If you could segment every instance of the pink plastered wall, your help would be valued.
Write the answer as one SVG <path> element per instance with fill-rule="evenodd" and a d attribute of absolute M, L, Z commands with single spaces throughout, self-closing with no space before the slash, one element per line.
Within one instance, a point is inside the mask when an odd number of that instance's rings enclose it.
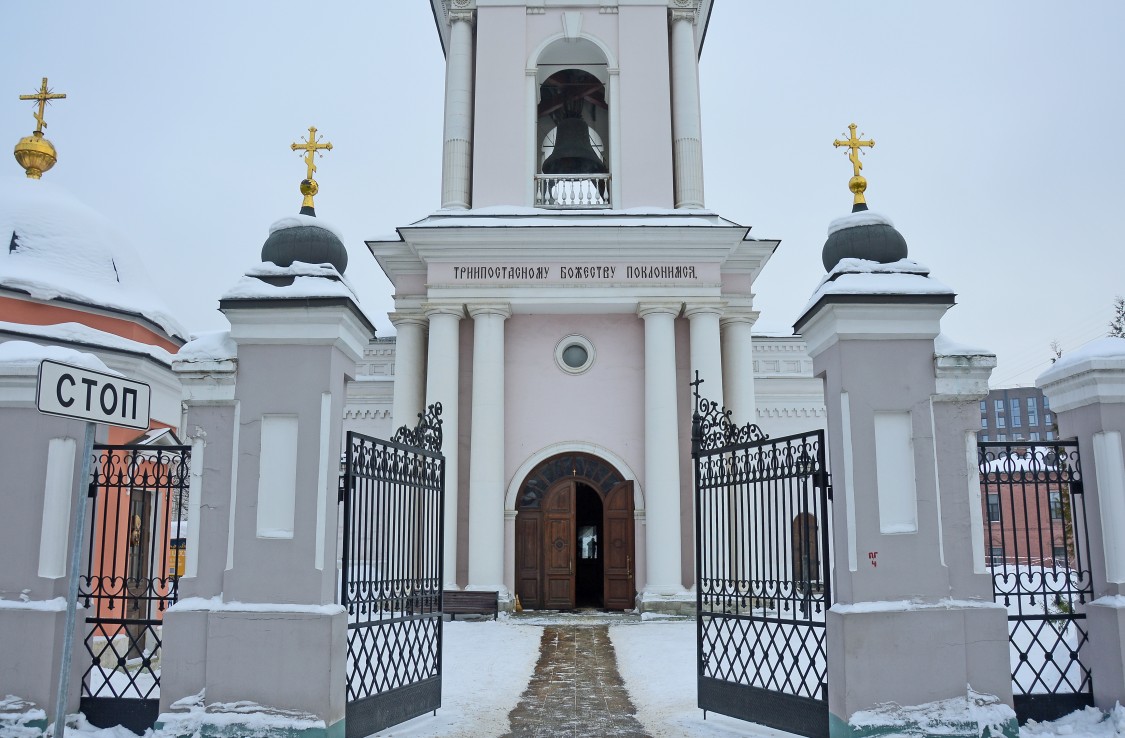
<path fill-rule="evenodd" d="M 510 484 L 521 465 L 539 451 L 558 443 L 579 442 L 597 444 L 622 458 L 636 474 L 643 490 L 644 439 L 644 368 L 643 323 L 636 315 L 514 315 L 506 322 L 505 405 L 506 427 L 505 475 Z M 564 337 L 578 333 L 594 344 L 595 362 L 585 373 L 576 376 L 563 371 L 555 361 L 555 348 Z"/>

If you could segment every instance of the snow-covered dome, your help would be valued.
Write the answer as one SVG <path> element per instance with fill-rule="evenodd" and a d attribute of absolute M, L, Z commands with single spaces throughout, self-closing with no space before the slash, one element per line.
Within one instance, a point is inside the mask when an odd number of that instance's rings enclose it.
<path fill-rule="evenodd" d="M 865 205 L 861 209 L 834 220 L 829 225 L 828 236 L 822 251 L 822 262 L 826 271 L 831 273 L 838 263 L 845 259 L 857 259 L 886 264 L 897 262 L 908 257 L 908 248 L 905 239 L 887 216 L 868 210 Z"/>
<path fill-rule="evenodd" d="M 138 255 L 119 230 L 106 218 L 50 182 L 19 177 L 0 176 L 0 287 L 26 293 L 39 300 L 62 300 L 142 317 L 159 326 L 167 335 L 186 340 L 187 333 L 152 289 L 152 282 Z"/>

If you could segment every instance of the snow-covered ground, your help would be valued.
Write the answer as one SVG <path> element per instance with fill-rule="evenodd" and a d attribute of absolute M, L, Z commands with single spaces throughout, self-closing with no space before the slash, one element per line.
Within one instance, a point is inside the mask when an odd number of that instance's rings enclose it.
<path fill-rule="evenodd" d="M 445 623 L 443 683 L 443 705 L 435 717 L 428 714 L 378 734 L 390 738 L 486 738 L 503 734 L 508 730 L 507 716 L 526 687 L 538 658 L 542 624 L 502 619 L 498 621 Z M 696 707 L 695 622 L 652 620 L 612 626 L 609 630 L 623 678 L 637 710 L 637 718 L 654 738 L 786 738 L 788 734 L 711 713 L 706 720 Z M 1119 707 L 1108 717 L 1091 708 L 1046 725 L 1030 723 L 1021 730 L 1021 738 L 1106 738 L 1125 736 L 1125 708 Z M 132 738 L 124 729 L 98 730 L 84 724 L 79 730 L 66 730 L 69 738 Z M 1 729 L 0 738 L 15 738 Z"/>

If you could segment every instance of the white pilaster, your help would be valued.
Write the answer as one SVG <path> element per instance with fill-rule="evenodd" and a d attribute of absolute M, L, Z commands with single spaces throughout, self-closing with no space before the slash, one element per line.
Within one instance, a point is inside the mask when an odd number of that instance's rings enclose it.
<path fill-rule="evenodd" d="M 474 15 L 472 10 L 462 10 L 449 13 L 450 25 L 449 47 L 447 55 L 442 190 L 442 208 L 467 209 L 471 203 L 474 44 L 473 29 Z"/>
<path fill-rule="evenodd" d="M 395 358 L 392 415 L 392 427 L 396 429 L 402 426 L 414 427 L 418 421 L 418 416 L 424 412 L 425 394 L 425 338 L 426 318 L 420 310 L 390 312 L 389 317 L 397 332 Z"/>
<path fill-rule="evenodd" d="M 720 320 L 723 370 L 723 389 L 726 409 L 732 412 L 732 420 L 739 425 L 757 421 L 752 348 L 752 327 L 759 314 L 750 310 L 732 310 L 728 308 Z"/>
<path fill-rule="evenodd" d="M 431 303 L 425 306 L 424 310 L 429 322 L 428 351 L 429 362 L 426 387 L 426 404 L 442 403 L 443 452 L 446 460 L 445 477 L 445 508 L 443 572 L 445 589 L 457 589 L 457 535 L 459 475 L 458 433 L 459 425 L 459 322 L 463 316 L 463 307 L 459 304 L 444 305 Z"/>
<path fill-rule="evenodd" d="M 688 303 L 685 307 L 684 314 L 690 321 L 690 365 L 693 381 L 697 370 L 704 383 L 700 389 L 701 395 L 725 408 L 724 399 L 724 382 L 720 333 L 720 318 L 723 312 L 723 303 L 717 301 L 701 303 Z"/>
<path fill-rule="evenodd" d="M 471 439 L 469 482 L 469 533 L 468 589 L 499 590 L 505 598 L 508 589 L 504 586 L 503 548 L 504 524 L 504 320 L 512 314 L 507 303 L 480 303 L 469 305 L 469 313 L 474 321 Z"/>
<path fill-rule="evenodd" d="M 703 170 L 697 57 L 694 36 L 694 25 L 697 13 L 696 9 L 676 9 L 670 11 L 671 37 L 673 148 L 675 208 L 704 208 Z"/>
<path fill-rule="evenodd" d="M 645 390 L 645 471 L 647 535 L 646 542 L 647 574 L 646 594 L 673 595 L 683 591 L 680 568 L 681 552 L 680 489 L 675 342 L 674 322 L 680 310 L 680 303 L 641 303 L 637 314 L 644 320 L 645 336 Z"/>

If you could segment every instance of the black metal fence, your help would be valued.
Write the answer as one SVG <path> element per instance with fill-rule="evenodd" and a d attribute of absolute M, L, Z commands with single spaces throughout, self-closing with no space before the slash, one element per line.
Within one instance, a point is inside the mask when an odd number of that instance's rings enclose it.
<path fill-rule="evenodd" d="M 1078 447 L 1076 442 L 981 442 L 978 447 L 986 564 L 992 574 L 995 601 L 1007 607 L 1015 704 L 1018 720 L 1052 720 L 1093 703 L 1091 672 L 1082 659 L 1083 650 L 1090 647 L 1085 606 L 1093 597 L 1085 503 Z"/>
<path fill-rule="evenodd" d="M 695 469 L 699 707 L 806 736 L 828 736 L 827 675 L 825 613 L 831 602 L 828 525 L 830 492 L 823 430 L 771 440 L 755 425 L 734 426 L 727 413 L 695 392 L 691 451 Z"/>
<path fill-rule="evenodd" d="M 346 736 L 365 736 L 441 707 L 442 581 L 445 461 L 442 453 L 441 404 L 432 406 L 415 429 L 401 428 L 390 442 L 351 432 L 347 434 L 346 465 L 341 492 L 344 531 L 340 601 L 348 613 Z"/>
<path fill-rule="evenodd" d="M 112 445 L 94 445 L 93 470 L 89 485 L 90 504 L 85 573 L 79 579 L 79 601 L 87 609 L 85 644 L 89 658 L 82 676 L 81 709 L 92 724 L 102 728 L 121 724 L 139 733 L 153 726 L 158 715 L 163 612 L 177 600 L 177 587 L 182 568 L 190 459 L 190 446 Z"/>

